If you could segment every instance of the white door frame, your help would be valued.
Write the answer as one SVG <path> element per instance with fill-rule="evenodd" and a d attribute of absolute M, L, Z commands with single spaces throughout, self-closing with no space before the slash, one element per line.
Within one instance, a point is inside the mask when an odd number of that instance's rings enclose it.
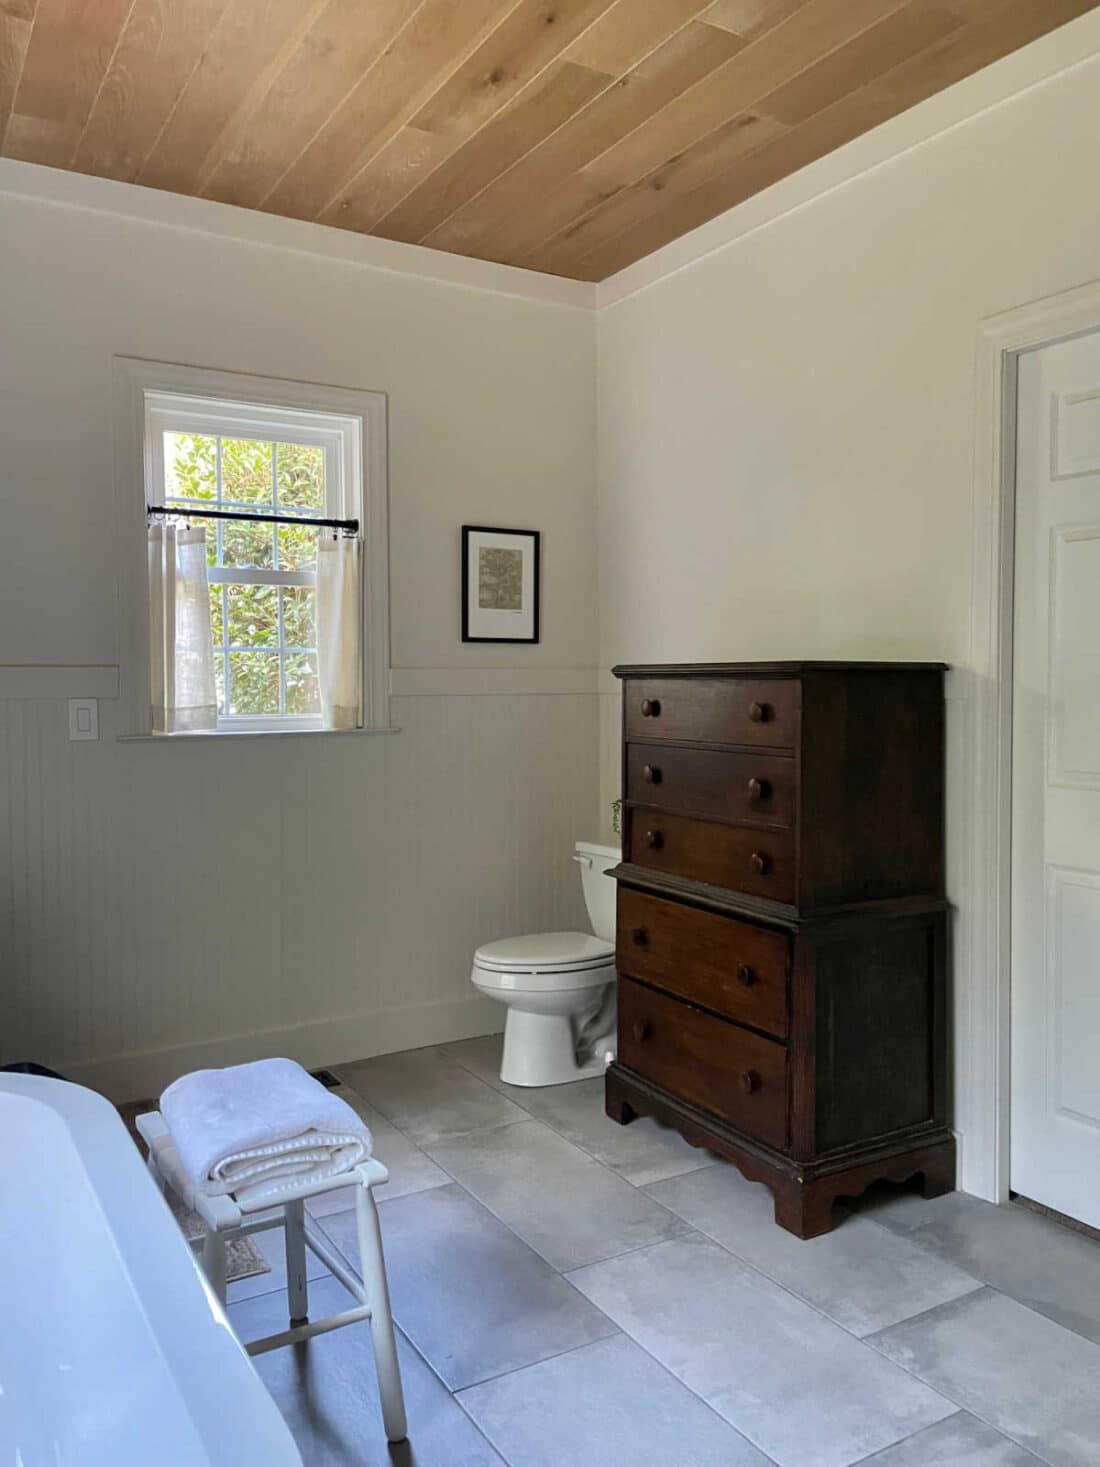
<path fill-rule="evenodd" d="M 1100 329 L 1100 283 L 1095 283 L 989 318 L 980 324 L 977 361 L 971 585 L 972 589 L 969 724 L 961 798 L 965 824 L 957 967 L 967 986 L 956 1009 L 957 1121 L 961 1139 L 959 1185 L 966 1191 L 999 1203 L 1009 1197 L 1011 956 L 1010 939 L 1012 774 L 1011 755 L 1012 719 L 1016 396 L 1017 360 L 1022 351 Z"/>

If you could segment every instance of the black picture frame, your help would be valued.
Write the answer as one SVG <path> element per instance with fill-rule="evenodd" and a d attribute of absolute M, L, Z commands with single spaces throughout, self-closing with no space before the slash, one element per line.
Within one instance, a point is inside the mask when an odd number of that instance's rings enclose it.
<path fill-rule="evenodd" d="M 462 525 L 461 530 L 461 573 L 460 588 L 461 610 L 461 639 L 463 643 L 506 643 L 537 644 L 540 640 L 541 576 L 541 531 L 479 525 Z M 531 635 L 497 636 L 476 635 L 471 633 L 469 612 L 471 587 L 471 574 L 474 568 L 470 551 L 471 536 L 480 534 L 501 535 L 532 542 L 533 560 L 533 574 Z"/>

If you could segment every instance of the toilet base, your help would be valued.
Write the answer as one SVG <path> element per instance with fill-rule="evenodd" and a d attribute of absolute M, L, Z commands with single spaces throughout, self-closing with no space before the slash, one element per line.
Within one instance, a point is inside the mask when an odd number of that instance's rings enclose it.
<path fill-rule="evenodd" d="M 551 1086 L 603 1075 L 607 1066 L 599 1058 L 583 1066 L 576 1063 L 573 1025 L 569 1016 L 538 1014 L 510 1008 L 505 1023 L 501 1079 L 505 1084 L 526 1087 Z"/>

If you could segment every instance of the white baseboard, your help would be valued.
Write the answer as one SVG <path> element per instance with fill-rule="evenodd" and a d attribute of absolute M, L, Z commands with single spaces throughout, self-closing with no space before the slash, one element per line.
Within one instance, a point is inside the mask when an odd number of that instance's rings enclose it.
<path fill-rule="evenodd" d="M 115 1102 L 157 1096 L 177 1076 L 201 1068 L 220 1067 L 278 1055 L 288 1056 L 310 1069 L 501 1031 L 502 1026 L 500 1006 L 475 994 L 461 999 L 343 1016 L 302 1025 L 258 1031 L 146 1051 L 127 1053 L 90 1061 L 58 1062 L 56 1068 L 70 1079 L 102 1093 Z"/>

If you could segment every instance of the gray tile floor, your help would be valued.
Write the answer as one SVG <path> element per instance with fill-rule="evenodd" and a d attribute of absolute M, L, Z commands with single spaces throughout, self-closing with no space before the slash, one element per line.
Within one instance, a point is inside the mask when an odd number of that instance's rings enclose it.
<path fill-rule="evenodd" d="M 1100 1466 L 1100 1245 L 1019 1207 L 996 1208 L 957 1193 L 933 1201 L 885 1187 L 862 1200 L 828 1236 L 803 1244 L 775 1227 L 767 1191 L 649 1120 L 622 1129 L 604 1117 L 599 1079 L 535 1092 L 502 1085 L 499 1035 L 342 1066 L 343 1094 L 365 1115 L 392 1180 L 378 1194 L 410 1420 L 409 1443 L 387 1447 L 378 1411 L 367 1324 L 260 1357 L 256 1366 L 292 1427 L 308 1467 L 401 1463 L 401 1467 L 598 1467 L 949 1467 Z M 273 1272 L 230 1287 L 230 1316 L 245 1339 L 285 1327 L 278 1235 L 264 1235 Z M 334 1193 L 316 1208 L 318 1224 L 354 1260 L 355 1232 L 349 1193 Z M 342 1288 L 318 1266 L 310 1289 L 314 1315 L 346 1305 Z"/>

